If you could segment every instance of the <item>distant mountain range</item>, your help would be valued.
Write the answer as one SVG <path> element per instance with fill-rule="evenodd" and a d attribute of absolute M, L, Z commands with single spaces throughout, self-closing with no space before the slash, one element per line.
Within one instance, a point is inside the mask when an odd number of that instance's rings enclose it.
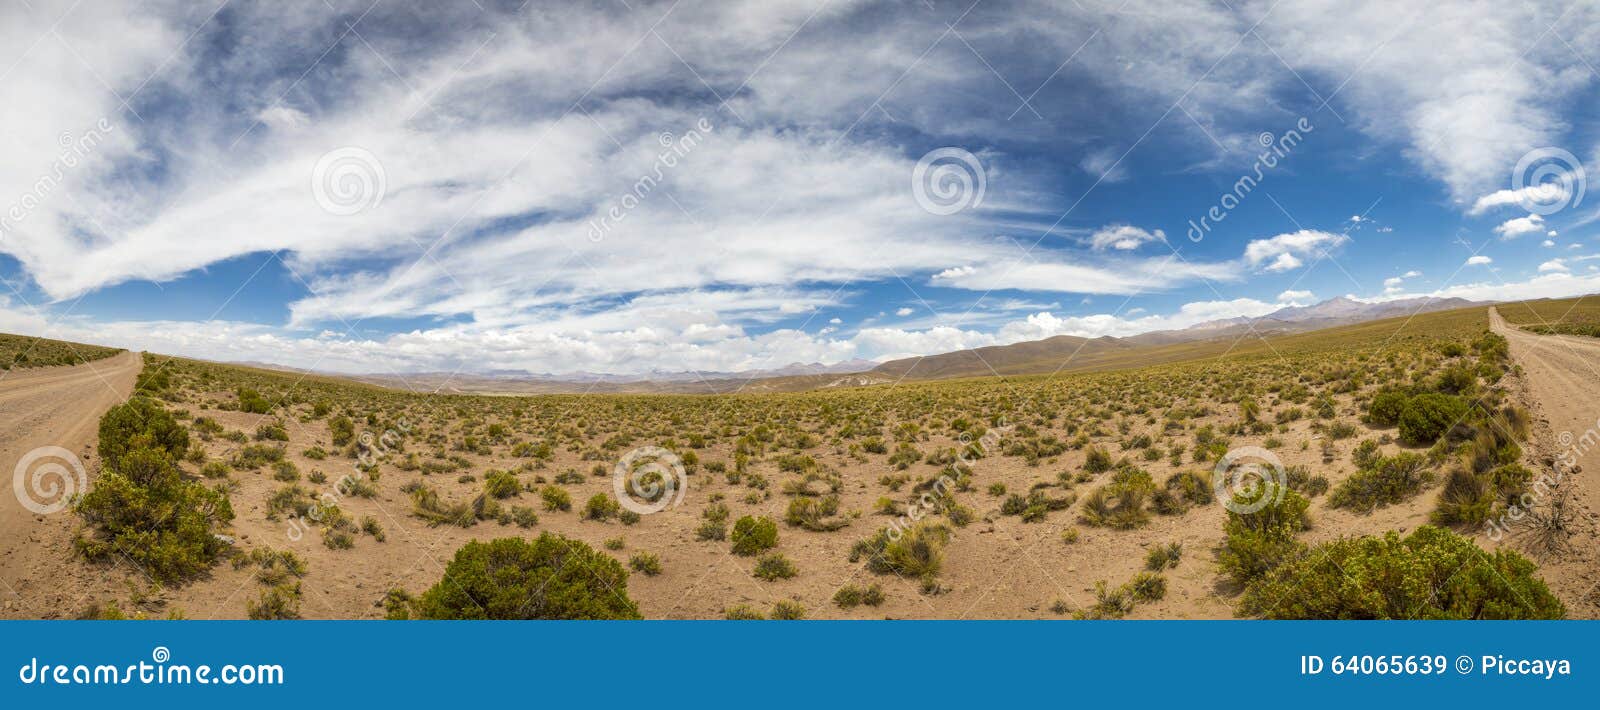
<path fill-rule="evenodd" d="M 1469 307 L 1481 304 L 1463 299 L 1421 297 L 1369 304 L 1343 296 L 1307 306 L 1289 306 L 1257 318 L 1241 317 L 1204 322 L 1181 330 L 1156 331 L 1123 338 L 1104 337 L 1090 339 L 1067 336 L 885 362 L 867 373 L 894 379 L 931 379 L 1051 373 L 1070 367 L 1075 370 L 1127 365 L 1130 361 L 1149 364 L 1185 358 L 1189 351 L 1172 345 L 1255 336 L 1283 335 L 1418 313 Z"/>
<path fill-rule="evenodd" d="M 1338 297 L 1312 305 L 1286 307 L 1257 318 L 1242 317 L 1205 322 L 1186 329 L 1191 331 L 1224 328 L 1254 323 L 1258 329 L 1264 324 L 1271 328 L 1281 324 L 1315 324 L 1315 328 L 1435 311 L 1469 307 L 1480 304 L 1464 299 L 1423 297 L 1409 298 L 1377 303 L 1366 303 L 1346 297 Z"/>
<path fill-rule="evenodd" d="M 1062 335 L 1044 339 L 876 363 L 859 359 L 828 365 L 820 363 L 792 363 L 780 368 L 731 372 L 709 371 L 655 372 L 633 375 L 615 375 L 585 372 L 533 375 L 525 372 L 369 374 L 346 378 L 394 388 L 433 392 L 514 394 L 599 393 L 711 393 L 798 391 L 836 387 L 852 387 L 901 381 L 1051 373 L 1066 369 L 1085 370 L 1148 364 L 1184 359 L 1213 341 L 1290 334 L 1412 314 L 1487 305 L 1463 299 L 1422 297 L 1371 303 L 1340 297 L 1311 305 L 1286 307 L 1262 316 L 1212 320 L 1182 329 L 1151 332 L 1133 336 L 1086 338 Z"/>

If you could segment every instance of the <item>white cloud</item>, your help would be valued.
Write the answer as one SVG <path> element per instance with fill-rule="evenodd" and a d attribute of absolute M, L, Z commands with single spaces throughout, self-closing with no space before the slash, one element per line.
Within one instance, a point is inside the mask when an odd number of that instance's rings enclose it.
<path fill-rule="evenodd" d="M 1421 272 L 1414 270 L 1409 270 L 1400 276 L 1390 277 L 1384 280 L 1385 294 L 1390 295 L 1400 293 L 1404 291 L 1404 282 L 1408 279 L 1420 276 Z"/>
<path fill-rule="evenodd" d="M 1254 268 L 1266 262 L 1265 271 L 1278 272 L 1293 270 L 1303 265 L 1302 257 L 1312 255 L 1322 255 L 1349 242 L 1349 237 L 1324 231 L 1310 230 L 1301 230 L 1296 232 L 1282 234 L 1266 239 L 1251 240 L 1247 245 L 1243 257 L 1245 263 Z"/>
<path fill-rule="evenodd" d="M 907 307 L 902 307 L 895 312 L 896 316 L 903 317 L 911 315 L 914 311 L 914 309 Z"/>
<path fill-rule="evenodd" d="M 1568 197 L 1568 190 L 1558 182 L 1544 182 L 1514 190 L 1504 189 L 1479 197 L 1468 211 L 1468 215 L 1477 216 L 1496 208 L 1508 206 L 1522 206 L 1548 204 L 1564 202 Z"/>
<path fill-rule="evenodd" d="M 1557 272 L 1568 272 L 1569 270 L 1563 259 L 1558 258 L 1541 263 L 1537 270 L 1542 273 Z"/>
<path fill-rule="evenodd" d="M 1513 239 L 1522 235 L 1544 231 L 1544 221 L 1542 216 L 1537 214 L 1531 214 L 1525 217 L 1511 219 L 1494 228 L 1494 232 L 1500 235 L 1504 239 Z"/>
<path fill-rule="evenodd" d="M 1134 250 L 1147 243 L 1166 240 L 1166 234 L 1160 229 L 1151 231 L 1124 224 L 1103 226 L 1090 237 L 1091 247 L 1099 252 L 1108 249 L 1125 250 Z"/>
<path fill-rule="evenodd" d="M 1236 265 L 1229 263 L 1187 262 L 1175 255 L 1092 264 L 1076 263 L 1045 254 L 1036 259 L 1001 261 L 951 268 L 936 274 L 930 282 L 937 286 L 982 291 L 1006 289 L 1095 294 L 1130 295 L 1163 291 L 1200 281 L 1229 282 L 1241 280 L 1244 274 Z"/>
<path fill-rule="evenodd" d="M 1307 303 L 1315 300 L 1315 294 L 1308 290 L 1286 290 L 1277 295 L 1277 301 L 1280 303 Z"/>
<path fill-rule="evenodd" d="M 1470 257 L 1465 263 L 1468 265 L 1486 265 L 1492 263 L 1492 259 L 1488 256 L 1476 255 Z"/>
<path fill-rule="evenodd" d="M 1541 242 L 1541 246 L 1546 248 L 1550 248 L 1555 246 L 1555 241 L 1547 239 Z"/>
<path fill-rule="evenodd" d="M 1279 255 L 1263 269 L 1270 273 L 1277 273 L 1294 270 L 1303 265 L 1303 261 L 1291 254 L 1284 253 Z"/>

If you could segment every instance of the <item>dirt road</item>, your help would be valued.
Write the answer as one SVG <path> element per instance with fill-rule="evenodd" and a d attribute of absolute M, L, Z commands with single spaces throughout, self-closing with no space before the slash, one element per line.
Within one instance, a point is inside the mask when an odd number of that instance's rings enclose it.
<path fill-rule="evenodd" d="M 1600 612 L 1600 555 L 1596 555 L 1596 511 L 1600 509 L 1600 420 L 1600 339 L 1561 335 L 1539 335 L 1508 325 L 1495 308 L 1489 308 L 1490 328 L 1508 339 L 1513 361 L 1522 367 L 1529 402 L 1544 426 L 1538 427 L 1536 446 L 1544 457 L 1577 460 L 1576 473 L 1566 476 L 1562 486 L 1572 490 L 1578 504 L 1578 532 L 1573 538 L 1574 553 L 1562 560 L 1545 561 L 1541 566 L 1551 587 L 1568 603 L 1570 616 L 1594 619 Z"/>
<path fill-rule="evenodd" d="M 21 616 L 36 618 L 56 616 L 59 586 L 51 584 L 52 575 L 60 570 L 70 552 L 70 537 L 77 520 L 64 507 L 63 496 L 81 491 L 78 481 L 91 479 L 97 468 L 93 453 L 99 419 L 106 410 L 129 397 L 142 363 L 138 353 L 126 352 L 109 358 L 80 365 L 0 373 L 0 470 L 10 482 L 0 494 L 0 619 Z"/>

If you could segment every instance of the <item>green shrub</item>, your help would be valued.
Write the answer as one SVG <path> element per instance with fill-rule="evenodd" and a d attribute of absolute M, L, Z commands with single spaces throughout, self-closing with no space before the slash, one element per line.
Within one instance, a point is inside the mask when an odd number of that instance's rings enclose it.
<path fill-rule="evenodd" d="M 484 482 L 484 493 L 496 499 L 504 499 L 516 496 L 521 492 L 521 486 L 514 474 L 508 471 L 492 470 L 485 475 Z"/>
<path fill-rule="evenodd" d="M 1146 570 L 1159 572 L 1165 569 L 1174 568 L 1179 564 L 1182 556 L 1182 542 L 1173 542 L 1166 545 L 1157 545 L 1149 549 L 1146 558 Z"/>
<path fill-rule="evenodd" d="M 571 509 L 571 499 L 569 493 L 561 487 L 553 485 L 546 485 L 540 491 L 540 495 L 545 511 L 566 511 Z"/>
<path fill-rule="evenodd" d="M 776 524 L 768 518 L 762 517 L 743 516 L 735 522 L 730 536 L 733 552 L 738 555 L 749 556 L 771 549 L 778 544 L 778 532 Z"/>
<path fill-rule="evenodd" d="M 727 527 L 725 523 L 713 520 L 706 520 L 696 529 L 696 539 L 703 541 L 721 541 L 727 538 Z"/>
<path fill-rule="evenodd" d="M 1485 523 L 1522 495 L 1533 476 L 1533 472 L 1518 464 L 1509 464 L 1476 474 L 1470 468 L 1458 468 L 1453 470 L 1440 493 L 1432 518 L 1434 522 L 1444 525 L 1475 526 Z"/>
<path fill-rule="evenodd" d="M 938 574 L 942 565 L 944 545 L 948 542 L 950 530 L 942 525 L 920 522 L 896 533 L 897 529 L 883 528 L 869 538 L 858 542 L 851 550 L 849 560 L 853 563 L 866 559 L 866 566 L 870 571 L 880 574 L 895 574 L 905 577 L 929 579 Z"/>
<path fill-rule="evenodd" d="M 76 501 L 75 510 L 91 528 L 74 539 L 76 549 L 91 561 L 131 560 L 159 582 L 176 583 L 204 573 L 226 550 L 228 544 L 214 534 L 215 527 L 229 522 L 235 517 L 227 495 L 220 489 L 211 489 L 198 482 L 187 480 L 177 468 L 174 459 L 188 448 L 187 432 L 163 408 L 144 398 L 137 398 L 109 410 L 100 423 L 100 446 L 105 468 L 91 489 Z"/>
<path fill-rule="evenodd" d="M 513 522 L 519 527 L 524 528 L 529 528 L 538 524 L 539 520 L 538 515 L 534 509 L 528 506 L 514 506 L 510 509 Z"/>
<path fill-rule="evenodd" d="M 1295 539 L 1295 535 L 1310 526 L 1306 511 L 1309 506 L 1309 500 L 1292 490 L 1269 482 L 1259 486 L 1252 492 L 1247 491 L 1236 494 L 1224 525 L 1224 541 L 1218 553 L 1218 560 L 1223 572 L 1238 584 L 1246 584 L 1282 564 L 1301 555 L 1305 546 Z"/>
<path fill-rule="evenodd" d="M 662 570 L 661 564 L 658 556 L 653 553 L 645 552 L 637 552 L 629 559 L 629 565 L 633 570 L 638 571 L 649 576 L 655 576 L 660 574 Z"/>
<path fill-rule="evenodd" d="M 518 538 L 503 538 L 484 543 L 473 540 L 458 550 L 440 582 L 417 598 L 415 608 L 418 619 L 641 619 L 636 605 L 626 596 L 627 574 L 619 562 L 579 541 L 546 532 L 531 542 Z"/>
<path fill-rule="evenodd" d="M 341 447 L 351 443 L 355 435 L 355 428 L 353 422 L 347 417 L 341 415 L 328 421 L 332 446 Z"/>
<path fill-rule="evenodd" d="M 1467 404 L 1459 398 L 1437 393 L 1427 393 L 1411 397 L 1405 405 L 1398 419 L 1400 439 L 1409 445 L 1431 445 L 1449 432 L 1452 427 L 1464 419 L 1468 411 Z"/>
<path fill-rule="evenodd" d="M 1150 519 L 1144 505 L 1156 488 L 1148 473 L 1140 469 L 1128 467 L 1119 469 L 1109 483 L 1091 492 L 1085 499 L 1079 519 L 1087 525 L 1117 529 L 1133 529 L 1144 525 Z"/>
<path fill-rule="evenodd" d="M 145 397 L 133 397 L 125 403 L 112 407 L 99 421 L 98 450 L 105 467 L 118 470 L 123 456 L 134 449 L 148 449 L 162 452 L 173 461 L 181 460 L 185 454 L 189 444 L 188 432 L 156 401 Z"/>
<path fill-rule="evenodd" d="M 778 579 L 788 579 L 796 576 L 798 571 L 794 564 L 781 553 L 775 552 L 764 555 L 758 559 L 753 572 L 754 577 L 768 581 L 774 581 Z"/>
<path fill-rule="evenodd" d="M 1087 452 L 1084 467 L 1085 471 L 1094 474 L 1102 473 L 1112 468 L 1112 459 L 1110 453 L 1099 447 L 1090 447 Z"/>
<path fill-rule="evenodd" d="M 875 583 L 865 588 L 859 587 L 853 584 L 848 584 L 836 591 L 833 600 L 836 605 L 843 609 L 850 609 L 863 604 L 875 607 L 883 604 L 884 598 L 881 586 Z"/>
<path fill-rule="evenodd" d="M 584 519 L 604 521 L 616 516 L 621 509 L 620 504 L 605 493 L 597 493 L 586 502 L 584 510 Z"/>
<path fill-rule="evenodd" d="M 273 404 L 258 392 L 248 388 L 241 388 L 236 391 L 239 401 L 239 409 L 243 412 L 257 414 L 267 414 L 272 410 Z"/>
<path fill-rule="evenodd" d="M 1535 565 L 1514 551 L 1504 549 L 1489 553 L 1479 548 L 1468 539 L 1439 527 L 1424 525 L 1403 539 L 1397 532 L 1327 542 L 1299 560 L 1284 565 L 1248 587 L 1241 600 L 1240 613 L 1272 619 L 1558 619 L 1564 617 L 1566 609 L 1535 574 Z"/>
<path fill-rule="evenodd" d="M 1367 418 L 1369 423 L 1379 426 L 1393 426 L 1398 424 L 1402 412 L 1409 398 L 1405 392 L 1397 390 L 1385 390 L 1377 393 L 1368 404 L 1368 413 Z"/>
<path fill-rule="evenodd" d="M 800 602 L 791 600 L 780 600 L 773 605 L 769 618 L 773 620 L 803 620 L 806 616 L 806 609 Z"/>
<path fill-rule="evenodd" d="M 257 599 L 247 602 L 247 618 L 254 620 L 287 620 L 300 618 L 299 603 L 301 595 L 300 584 L 298 582 L 291 584 L 280 584 L 263 591 Z"/>
<path fill-rule="evenodd" d="M 380 522 L 372 515 L 362 517 L 361 528 L 363 532 L 373 537 L 376 541 L 381 542 L 385 541 L 386 537 Z"/>
<path fill-rule="evenodd" d="M 746 605 L 736 605 L 724 609 L 724 618 L 727 620 L 765 620 L 765 616 L 758 611 Z"/>
<path fill-rule="evenodd" d="M 1402 453 L 1392 457 L 1382 457 L 1371 463 L 1369 468 L 1359 470 L 1334 489 L 1327 503 L 1333 507 L 1369 511 L 1378 507 L 1403 502 L 1420 492 L 1433 478 L 1432 472 L 1425 469 L 1427 462 L 1424 456 L 1412 453 Z"/>
<path fill-rule="evenodd" d="M 477 519 L 472 505 L 465 503 L 450 504 L 443 501 L 435 490 L 424 486 L 419 486 L 410 492 L 413 503 L 413 511 L 416 516 L 426 521 L 432 526 L 447 524 L 465 528 L 474 525 Z"/>

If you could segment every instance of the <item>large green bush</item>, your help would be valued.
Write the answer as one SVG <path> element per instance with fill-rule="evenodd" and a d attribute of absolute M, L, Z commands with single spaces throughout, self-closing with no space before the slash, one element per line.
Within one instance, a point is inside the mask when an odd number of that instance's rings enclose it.
<path fill-rule="evenodd" d="M 135 398 L 108 411 L 99 424 L 99 448 L 105 467 L 92 489 L 79 499 L 74 508 L 91 527 L 75 541 L 77 549 L 90 560 L 131 560 L 157 581 L 173 583 L 202 574 L 226 551 L 228 544 L 214 534 L 214 527 L 232 520 L 234 514 L 226 493 L 185 478 L 174 462 L 188 447 L 187 434 L 164 409 L 149 399 Z"/>
<path fill-rule="evenodd" d="M 427 619 L 641 619 L 637 606 L 627 597 L 627 573 L 619 562 L 582 542 L 546 532 L 532 542 L 517 538 L 503 538 L 484 543 L 473 540 L 458 550 L 440 582 L 417 598 L 414 607 L 416 617 Z"/>
<path fill-rule="evenodd" d="M 137 448 L 147 448 L 161 451 L 174 460 L 180 460 L 187 451 L 189 440 L 187 431 L 157 401 L 141 396 L 135 396 L 125 403 L 113 407 L 100 419 L 98 435 L 98 451 L 105 465 L 113 469 L 119 468 L 122 456 Z"/>
<path fill-rule="evenodd" d="M 1252 491 L 1242 491 L 1233 497 L 1224 526 L 1225 539 L 1218 553 L 1218 559 L 1224 573 L 1239 585 L 1248 584 L 1280 565 L 1301 555 L 1305 547 L 1294 536 L 1310 526 L 1306 512 L 1310 501 L 1295 491 L 1271 482 L 1265 482 Z"/>
<path fill-rule="evenodd" d="M 1375 394 L 1368 406 L 1368 422 L 1378 426 L 1392 426 L 1397 424 L 1405 405 L 1409 398 L 1405 392 L 1397 390 L 1385 390 Z"/>
<path fill-rule="evenodd" d="M 1562 619 L 1565 607 L 1535 575 L 1535 564 L 1511 550 L 1486 552 L 1464 537 L 1439 527 L 1423 526 L 1404 539 L 1392 531 L 1381 537 L 1346 538 L 1325 544 L 1271 572 L 1247 588 L 1241 602 L 1240 613 L 1274 619 Z"/>
<path fill-rule="evenodd" d="M 1400 439 L 1406 443 L 1414 445 L 1431 445 L 1449 432 L 1452 427 L 1461 422 L 1467 415 L 1467 404 L 1459 398 L 1437 393 L 1427 393 L 1410 397 L 1402 410 L 1398 420 Z"/>

